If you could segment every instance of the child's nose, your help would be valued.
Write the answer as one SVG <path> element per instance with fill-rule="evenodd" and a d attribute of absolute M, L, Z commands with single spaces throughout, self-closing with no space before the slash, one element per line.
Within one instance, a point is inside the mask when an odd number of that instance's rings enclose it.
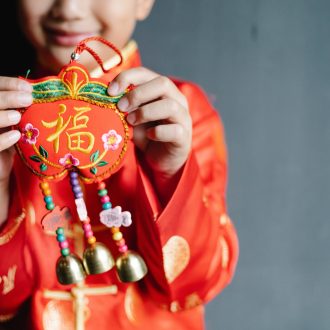
<path fill-rule="evenodd" d="M 88 2 L 90 1 L 84 0 L 55 0 L 53 5 L 50 11 L 51 16 L 59 20 L 78 20 L 84 18 L 88 12 Z"/>

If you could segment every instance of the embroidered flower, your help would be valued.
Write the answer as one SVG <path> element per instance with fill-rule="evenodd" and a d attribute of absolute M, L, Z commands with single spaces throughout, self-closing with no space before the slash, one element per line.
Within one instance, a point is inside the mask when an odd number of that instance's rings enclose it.
<path fill-rule="evenodd" d="M 102 140 L 104 143 L 104 149 L 106 150 L 110 150 L 108 149 L 114 150 L 118 149 L 119 145 L 122 140 L 122 139 L 121 135 L 117 134 L 118 133 L 114 130 L 110 130 L 109 132 L 102 135 Z"/>
<path fill-rule="evenodd" d="M 39 135 L 39 130 L 32 125 L 31 123 L 27 123 L 25 126 L 25 127 L 22 132 L 22 139 L 25 143 L 34 144 L 35 144 Z"/>
<path fill-rule="evenodd" d="M 66 167 L 77 166 L 79 165 L 79 160 L 72 155 L 73 154 L 68 153 L 62 158 L 60 158 L 59 162 L 61 165 Z"/>

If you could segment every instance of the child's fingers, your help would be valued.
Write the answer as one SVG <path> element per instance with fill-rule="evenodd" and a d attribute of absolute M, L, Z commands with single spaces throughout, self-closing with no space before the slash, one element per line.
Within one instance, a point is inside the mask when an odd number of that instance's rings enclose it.
<path fill-rule="evenodd" d="M 19 123 L 19 122 L 21 118 L 21 114 L 17 111 L 11 110 L 7 110 L 9 111 L 0 111 L 0 128 L 4 128 Z"/>
<path fill-rule="evenodd" d="M 180 147 L 181 147 L 183 143 L 186 139 L 186 134 L 184 129 L 182 125 L 176 124 L 168 124 L 164 125 L 160 125 L 152 127 L 147 129 L 147 137 L 151 140 L 166 143 L 171 143 Z"/>
<path fill-rule="evenodd" d="M 31 93 L 32 91 L 32 85 L 27 82 L 23 80 L 18 78 L 6 77 L 0 76 L 0 90 L 5 91 L 19 91 Z"/>
<path fill-rule="evenodd" d="M 17 108 L 24 107 L 31 105 L 33 100 L 32 95 L 32 93 L 25 92 L 11 91 L 1 91 L 0 94 L 0 109 L 4 110 L 5 109 Z"/>
<path fill-rule="evenodd" d="M 132 112 L 127 116 L 127 120 L 130 124 L 135 126 L 146 123 L 151 122 L 162 120 L 166 120 L 171 123 L 183 123 L 187 120 L 186 118 L 185 111 L 179 103 L 172 99 L 167 98 L 150 103 L 142 106 Z"/>
<path fill-rule="evenodd" d="M 9 148 L 13 145 L 20 139 L 21 135 L 21 133 L 17 130 L 13 130 L 11 131 L 10 131 L 0 134 L 0 152 L 5 150 Z"/>
<path fill-rule="evenodd" d="M 160 75 L 152 71 L 143 67 L 139 67 L 126 70 L 117 75 L 114 79 L 110 84 L 108 90 L 109 95 L 115 96 L 125 91 L 126 88 L 132 84 L 135 85 L 139 85 L 146 82 L 156 78 Z"/>
<path fill-rule="evenodd" d="M 169 98 L 174 100 L 178 102 L 186 109 L 187 109 L 186 101 L 184 97 L 180 92 L 175 85 L 169 78 L 163 76 L 159 76 L 149 81 L 138 86 L 121 98 L 118 104 L 118 108 L 122 111 L 129 112 L 135 109 L 141 105 L 161 98 Z"/>

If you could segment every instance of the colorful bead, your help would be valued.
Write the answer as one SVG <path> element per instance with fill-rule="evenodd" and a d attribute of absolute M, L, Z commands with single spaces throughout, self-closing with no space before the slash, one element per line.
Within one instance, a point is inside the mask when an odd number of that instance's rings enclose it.
<path fill-rule="evenodd" d="M 70 172 L 70 178 L 78 178 L 78 173 L 73 171 L 74 172 Z"/>
<path fill-rule="evenodd" d="M 60 228 L 57 228 L 56 233 L 58 235 L 64 235 L 64 229 L 62 227 L 58 227 Z"/>
<path fill-rule="evenodd" d="M 49 186 L 48 182 L 41 182 L 40 185 L 39 185 L 42 190 L 48 189 L 49 187 Z"/>
<path fill-rule="evenodd" d="M 61 254 L 64 256 L 68 256 L 70 254 L 70 250 L 67 248 L 65 248 L 61 250 Z"/>
<path fill-rule="evenodd" d="M 110 202 L 110 198 L 107 194 L 106 196 L 101 197 L 101 202 L 104 203 Z"/>
<path fill-rule="evenodd" d="M 98 190 L 102 190 L 105 189 L 106 186 L 104 182 L 100 182 L 98 185 Z"/>
<path fill-rule="evenodd" d="M 60 241 L 59 245 L 61 248 L 62 249 L 68 248 L 69 244 L 68 246 L 68 241 L 66 240 L 61 242 Z"/>
<path fill-rule="evenodd" d="M 51 202 L 52 203 L 46 203 L 46 206 L 47 210 L 53 210 L 55 208 L 55 204 Z"/>
<path fill-rule="evenodd" d="M 96 238 L 93 236 L 88 238 L 88 243 L 90 244 L 94 244 L 96 242 Z"/>
<path fill-rule="evenodd" d="M 116 241 L 116 245 L 119 247 L 125 245 L 125 241 L 126 240 L 122 239 L 118 241 Z"/>
<path fill-rule="evenodd" d="M 118 250 L 120 251 L 118 252 L 125 253 L 128 249 L 127 245 L 124 245 L 120 247 L 119 248 Z"/>
<path fill-rule="evenodd" d="M 79 180 L 74 178 L 73 178 L 70 180 L 71 184 L 71 185 L 75 186 L 79 185 Z"/>
<path fill-rule="evenodd" d="M 75 198 L 83 198 L 83 192 L 78 192 L 80 193 L 75 194 Z"/>
<path fill-rule="evenodd" d="M 88 238 L 92 237 L 93 235 L 93 231 L 91 230 L 89 231 L 85 231 L 85 237 Z"/>
<path fill-rule="evenodd" d="M 65 234 L 58 234 L 57 237 L 57 241 L 60 242 L 64 242 L 66 239 L 64 235 Z"/>
<path fill-rule="evenodd" d="M 108 192 L 107 189 L 102 189 L 98 191 L 98 195 L 101 196 L 106 196 Z"/>
<path fill-rule="evenodd" d="M 102 205 L 103 210 L 107 210 L 111 208 L 112 206 L 113 205 L 109 202 L 105 203 Z"/>
<path fill-rule="evenodd" d="M 42 190 L 43 195 L 46 196 L 51 195 L 51 191 L 49 188 L 47 189 Z"/>
<path fill-rule="evenodd" d="M 114 233 L 112 237 L 114 239 L 112 240 L 118 241 L 122 239 L 123 238 L 123 234 L 119 231 L 115 233 Z"/>
<path fill-rule="evenodd" d="M 121 230 L 117 227 L 112 227 L 111 229 L 112 233 L 115 233 L 120 231 Z"/>
<path fill-rule="evenodd" d="M 83 226 L 84 232 L 92 231 L 91 230 L 91 225 L 88 223 L 84 223 Z"/>
<path fill-rule="evenodd" d="M 53 202 L 52 196 L 50 195 L 44 197 L 44 201 L 47 203 L 49 203 Z"/>

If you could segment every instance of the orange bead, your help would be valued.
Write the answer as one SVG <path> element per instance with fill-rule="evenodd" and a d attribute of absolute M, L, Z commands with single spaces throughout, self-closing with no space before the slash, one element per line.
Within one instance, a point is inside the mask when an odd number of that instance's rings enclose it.
<path fill-rule="evenodd" d="M 88 243 L 91 245 L 95 243 L 96 241 L 96 240 L 95 236 L 90 237 L 88 239 Z"/>
<path fill-rule="evenodd" d="M 115 233 L 120 231 L 121 230 L 117 227 L 112 227 L 111 229 L 112 233 Z"/>
<path fill-rule="evenodd" d="M 40 188 L 43 190 L 50 188 L 49 187 L 49 186 L 48 182 L 41 182 L 40 184 Z"/>
<path fill-rule="evenodd" d="M 44 196 L 48 196 L 51 195 L 51 190 L 49 189 L 44 189 L 42 192 Z"/>

